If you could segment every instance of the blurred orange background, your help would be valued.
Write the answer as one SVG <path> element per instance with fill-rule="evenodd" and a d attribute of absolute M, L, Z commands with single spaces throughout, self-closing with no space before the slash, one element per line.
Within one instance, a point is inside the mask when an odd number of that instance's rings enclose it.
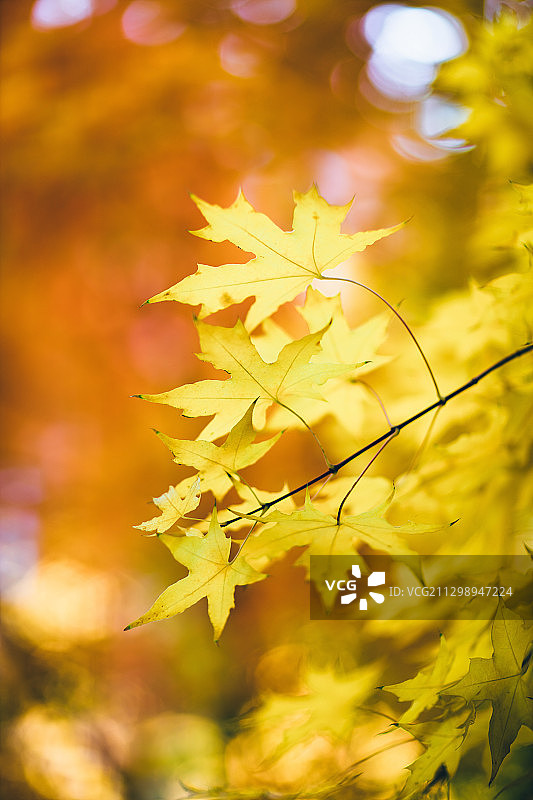
<path fill-rule="evenodd" d="M 369 0 L 174 0 L 9 0 L 2 4 L 3 235 L 3 339 L 2 574 L 4 645 L 3 764 L 8 797 L 70 800 L 178 798 L 180 780 L 201 787 L 224 783 L 224 743 L 253 692 L 264 653 L 302 637 L 311 642 L 305 584 L 283 565 L 239 602 L 217 648 L 203 606 L 171 621 L 123 634 L 123 627 L 145 610 L 162 588 L 182 574 L 166 550 L 131 528 L 153 514 L 148 502 L 182 477 L 150 428 L 184 438 L 196 436 L 202 425 L 169 409 L 130 398 L 138 392 L 157 392 L 204 377 L 206 368 L 193 357 L 197 344 L 190 308 L 164 303 L 140 308 L 146 299 L 194 271 L 196 263 L 219 264 L 236 258 L 233 248 L 200 240 L 187 233 L 204 225 L 189 192 L 223 206 L 231 203 L 241 185 L 250 201 L 288 230 L 294 189 L 304 191 L 315 181 L 328 201 L 341 204 L 357 196 L 348 220 L 349 230 L 383 227 L 413 216 L 407 230 L 365 252 L 356 262 L 358 276 L 416 315 L 427 296 L 466 284 L 471 268 L 463 254 L 488 168 L 486 156 L 455 141 L 445 148 L 425 133 L 419 119 L 437 65 L 418 60 L 427 71 L 405 86 L 380 84 L 371 28 L 364 26 Z M 469 29 L 479 4 L 448 0 L 443 6 L 455 26 L 449 59 L 469 48 Z M 299 654 L 290 650 L 272 658 L 273 679 Z M 305 479 L 310 465 L 294 451 L 291 480 Z M 349 301 L 361 317 L 378 311 L 367 297 Z M 479 265 L 478 278 L 498 272 L 497 256 L 491 266 Z M 523 178 L 525 163 L 518 154 L 513 176 Z M 279 489 L 285 476 L 278 474 L 267 488 Z"/>

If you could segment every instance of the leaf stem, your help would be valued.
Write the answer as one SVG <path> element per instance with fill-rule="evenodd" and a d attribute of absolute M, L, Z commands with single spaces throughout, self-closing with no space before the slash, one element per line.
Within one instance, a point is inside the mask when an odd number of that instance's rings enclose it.
<path fill-rule="evenodd" d="M 439 406 L 435 411 L 423 439 L 414 455 L 406 472 L 401 477 L 402 482 L 410 475 L 419 461 L 431 437 L 432 432 L 439 414 L 443 406 Z"/>
<path fill-rule="evenodd" d="M 328 470 L 332 468 L 332 464 L 327 455 L 324 448 L 321 443 L 316 433 L 300 414 L 294 410 L 278 399 L 276 397 L 276 403 L 283 407 L 299 419 L 312 435 L 320 449 L 327 466 L 328 466 Z"/>
<path fill-rule="evenodd" d="M 385 417 L 386 421 L 390 428 L 393 427 L 387 412 L 384 404 L 380 396 L 376 390 L 369 384 L 365 380 L 358 379 L 353 383 L 360 384 L 366 388 L 374 397 L 378 403 Z"/>
<path fill-rule="evenodd" d="M 432 369 L 415 335 L 401 314 L 380 294 L 368 286 L 364 284 L 349 278 L 334 276 L 330 277 L 322 276 L 322 280 L 330 280 L 346 282 L 350 283 L 366 290 L 383 302 L 392 312 L 398 319 L 404 327 L 418 350 L 424 362 L 432 381 L 438 398 L 442 400 L 443 398 Z"/>
<path fill-rule="evenodd" d="M 410 417 L 393 427 L 382 435 L 336 464 L 332 464 L 326 471 L 273 500 L 263 504 L 249 513 L 254 514 L 259 513 L 300 492 L 331 475 L 335 474 L 354 459 L 390 438 L 395 430 L 399 431 L 438 408 L 444 406 L 448 402 L 463 393 L 493 372 L 516 359 L 533 351 L 533 343 L 528 343 L 496 362 L 467 382 L 456 389 Z M 240 516 L 221 523 L 222 528 L 240 520 Z"/>
<path fill-rule="evenodd" d="M 391 440 L 399 434 L 399 428 L 391 428 L 391 432 L 389 437 L 382 444 L 363 470 L 359 475 L 343 498 L 338 509 L 336 521 L 338 527 L 340 524 L 340 520 L 343 507 L 349 496 L 355 488 L 361 479 L 386 446 L 390 443 Z"/>
<path fill-rule="evenodd" d="M 239 555 L 244 545 L 245 545 L 253 531 L 257 525 L 257 521 L 254 521 L 250 529 L 247 533 L 242 541 L 240 541 L 237 551 L 234 556 L 229 562 L 231 565 L 235 562 Z"/>
<path fill-rule="evenodd" d="M 256 501 L 256 502 L 260 503 L 261 502 L 252 485 L 237 472 L 231 473 L 226 469 L 226 474 L 233 484 L 233 479 L 236 478 L 238 482 L 239 482 L 248 489 Z M 236 488 L 235 483 L 233 488 Z"/>

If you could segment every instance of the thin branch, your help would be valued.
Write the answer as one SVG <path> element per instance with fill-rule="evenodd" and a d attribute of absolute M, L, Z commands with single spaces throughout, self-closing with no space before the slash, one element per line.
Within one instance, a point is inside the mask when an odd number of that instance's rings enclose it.
<path fill-rule="evenodd" d="M 263 504 L 249 513 L 257 514 L 300 492 L 331 475 L 335 474 L 345 466 L 359 456 L 390 438 L 391 434 L 404 428 L 438 408 L 444 406 L 448 402 L 463 393 L 493 372 L 516 359 L 533 351 L 533 344 L 529 343 L 516 350 L 498 361 L 464 384 L 432 404 L 403 421 L 352 454 L 336 464 L 331 465 L 328 470 L 290 491 L 269 502 Z M 225 527 L 241 519 L 236 517 L 220 524 Z"/>
<path fill-rule="evenodd" d="M 339 506 L 336 519 L 337 526 L 339 526 L 343 507 L 349 496 L 362 478 L 387 445 L 399 434 L 399 428 L 391 428 L 390 436 L 383 442 L 377 451 L 359 475 L 343 498 Z"/>
<path fill-rule="evenodd" d="M 312 428 L 300 414 L 278 399 L 276 399 L 276 403 L 291 413 L 299 419 L 311 434 L 315 440 L 319 448 L 329 469 L 332 466 L 323 446 L 322 445 L 318 436 Z"/>

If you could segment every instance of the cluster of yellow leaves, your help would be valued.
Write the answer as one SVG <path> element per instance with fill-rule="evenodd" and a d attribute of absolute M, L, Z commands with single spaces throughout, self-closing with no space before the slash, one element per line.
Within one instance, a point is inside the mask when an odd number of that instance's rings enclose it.
<path fill-rule="evenodd" d="M 349 739 L 357 719 L 362 713 L 360 707 L 374 690 L 377 671 L 377 666 L 361 666 L 347 674 L 339 675 L 331 668 L 319 668 L 307 666 L 298 689 L 289 695 L 272 692 L 265 693 L 258 708 L 245 720 L 245 726 L 253 726 L 262 738 L 277 740 L 268 744 L 269 760 L 277 760 L 297 744 L 306 743 L 318 735 L 339 742 Z"/>
<path fill-rule="evenodd" d="M 265 216 L 256 212 L 241 194 L 227 210 L 195 199 L 209 224 L 196 234 L 216 242 L 227 240 L 257 257 L 247 263 L 212 267 L 200 265 L 197 272 L 149 301 L 173 300 L 201 307 L 196 324 L 200 342 L 199 359 L 228 374 L 225 380 L 203 380 L 161 393 L 138 396 L 180 409 L 185 416 L 212 417 L 196 440 L 181 440 L 156 432 L 178 464 L 196 471 L 153 501 L 162 514 L 136 527 L 158 536 L 189 574 L 164 591 L 149 610 L 127 627 L 174 616 L 205 597 L 217 641 L 235 604 L 235 588 L 263 580 L 272 564 L 299 547 L 296 564 L 308 567 L 309 556 L 351 554 L 355 564 L 363 547 L 398 558 L 418 551 L 404 536 L 433 533 L 437 526 L 415 523 L 393 525 L 386 517 L 392 494 L 389 480 L 359 476 L 367 501 L 348 496 L 355 478 L 338 477 L 312 427 L 327 415 L 352 436 L 365 430 L 369 389 L 361 377 L 391 361 L 379 351 L 386 335 L 387 317 L 382 314 L 355 328 L 349 326 L 338 297 L 328 299 L 309 285 L 343 260 L 400 227 L 350 235 L 339 232 L 349 206 L 329 206 L 314 187 L 305 194 L 295 193 L 293 231 L 282 231 Z M 438 658 L 412 679 L 386 688 L 411 705 L 399 720 L 399 725 L 426 748 L 413 765 L 400 797 L 413 798 L 447 782 L 458 768 L 462 746 L 475 726 L 477 705 L 488 699 L 494 708 L 489 728 L 493 781 L 522 724 L 531 727 L 531 631 L 510 611 L 501 608 L 492 626 L 493 657 L 473 659 L 465 676 L 473 642 L 455 637 L 451 648 L 442 637 Z M 490 470 L 477 471 L 476 462 L 491 461 L 495 477 L 498 467 L 495 451 L 505 440 L 509 449 L 506 467 L 523 459 L 526 445 L 518 449 L 519 431 L 509 434 L 513 415 L 497 405 L 508 387 L 496 377 L 490 400 L 480 416 L 480 401 L 464 397 L 437 432 L 437 454 L 400 481 L 403 502 L 423 497 L 421 508 L 434 509 L 438 520 L 448 493 L 457 499 L 485 490 Z M 438 355 L 445 379 L 466 380 L 472 373 L 457 361 L 459 328 L 460 363 L 488 350 L 497 355 L 524 342 L 524 332 L 533 329 L 530 319 L 533 289 L 530 278 L 516 273 L 442 302 L 423 330 L 424 339 Z M 273 761 L 317 735 L 333 740 L 345 740 L 355 725 L 355 708 L 370 692 L 377 674 L 374 667 L 340 678 L 330 670 L 310 670 L 299 694 L 266 696 L 247 722 L 266 743 Z M 319 488 L 316 498 L 307 493 L 300 509 L 287 502 L 283 510 L 273 509 L 280 497 L 251 486 L 242 472 L 273 450 L 287 427 L 310 432 L 323 453 L 331 482 Z M 305 303 L 294 308 L 297 315 L 310 332 L 295 340 L 269 315 L 306 289 Z M 207 324 L 204 316 L 253 297 L 246 319 L 228 327 Z M 207 492 L 217 502 L 208 521 L 189 518 Z M 524 397 L 522 415 L 531 407 L 531 383 L 525 376 L 519 385 Z M 225 532 L 230 524 L 249 525 L 244 539 L 234 539 Z M 455 540 L 448 538 L 441 547 L 453 549 L 464 534 L 458 524 Z M 452 338 L 441 335 L 452 317 L 457 327 Z M 480 545 L 472 534 L 458 548 Z M 224 505 L 230 490 L 242 501 Z M 218 522 L 221 513 L 238 515 Z M 462 493 L 456 486 L 464 472 Z"/>
<path fill-rule="evenodd" d="M 471 111 L 468 118 L 456 131 L 471 142 L 478 143 L 485 149 L 492 169 L 506 176 L 520 174 L 523 170 L 527 170 L 530 157 L 530 138 L 533 125 L 533 93 L 530 77 L 533 67 L 533 52 L 531 46 L 532 23 L 528 16 L 527 4 L 516 3 L 512 11 L 504 10 L 493 23 L 481 26 L 476 30 L 471 48 L 461 58 L 450 61 L 441 68 L 436 87 L 458 100 Z M 515 15 L 522 4 L 525 17 L 522 24 L 518 24 Z"/>
<path fill-rule="evenodd" d="M 409 767 L 411 774 L 400 796 L 407 798 L 414 796 L 433 780 L 438 770 L 444 768 L 443 776 L 453 776 L 459 763 L 460 746 L 476 723 L 476 710 L 485 701 L 490 701 L 493 709 L 489 725 L 489 740 L 492 760 L 491 783 L 523 724 L 533 730 L 533 663 L 531 658 L 533 645 L 533 626 L 524 622 L 518 615 L 500 605 L 491 627 L 493 653 L 491 658 L 472 658 L 466 675 L 458 681 L 452 681 L 454 661 L 461 655 L 451 651 L 443 637 L 437 657 L 433 664 L 422 669 L 417 676 L 400 684 L 383 687 L 397 696 L 399 700 L 412 703 L 399 720 L 399 724 L 427 745 L 426 752 Z M 451 713 L 446 714 L 444 702 L 450 698 L 463 698 L 463 706 L 451 706 Z M 416 722 L 424 712 L 437 710 L 437 720 L 430 722 Z"/>
<path fill-rule="evenodd" d="M 230 557 L 232 542 L 219 525 L 215 507 L 207 534 L 181 521 L 199 505 L 201 493 L 210 492 L 219 503 L 233 487 L 241 496 L 253 491 L 240 472 L 260 459 L 273 447 L 287 427 L 310 427 L 305 416 L 314 423 L 328 412 L 341 417 L 348 402 L 360 409 L 364 390 L 355 383 L 358 375 L 382 365 L 388 358 L 376 353 L 385 336 L 386 318 L 382 315 L 352 331 L 344 316 L 339 298 L 327 298 L 309 288 L 312 281 L 354 253 L 401 227 L 348 235 L 339 230 L 350 206 L 330 206 L 314 187 L 305 194 L 295 193 L 295 208 L 292 232 L 282 231 L 264 215 L 255 211 L 241 193 L 232 207 L 225 209 L 194 199 L 210 224 L 196 234 L 214 241 L 228 240 L 257 256 L 247 264 L 216 267 L 200 266 L 197 273 L 149 302 L 170 299 L 201 305 L 200 318 L 195 320 L 201 348 L 198 358 L 229 374 L 225 380 L 204 380 L 155 395 L 138 395 L 144 399 L 173 406 L 189 417 L 213 416 L 196 441 L 181 440 L 156 432 L 178 464 L 196 469 L 196 478 L 187 478 L 154 501 L 162 514 L 136 527 L 157 534 L 179 562 L 189 569 L 189 575 L 166 589 L 148 612 L 128 627 L 174 616 L 205 597 L 217 640 L 233 605 L 234 587 L 265 578 L 264 569 L 294 547 L 306 547 L 306 554 L 356 552 L 359 542 L 386 552 L 410 552 L 393 526 L 383 518 L 388 502 L 356 516 L 345 516 L 340 523 L 312 506 L 308 496 L 304 509 L 287 514 L 276 511 L 255 518 L 262 528 L 245 542 L 236 556 Z M 298 312 L 308 325 L 310 333 L 295 340 L 266 317 L 307 288 L 307 299 Z M 244 325 L 240 320 L 231 328 L 206 324 L 201 317 L 251 296 L 255 299 Z M 268 427 L 276 432 L 270 439 L 256 442 L 256 431 L 265 428 L 268 410 L 273 408 Z M 333 383 L 331 407 L 328 394 L 320 391 L 321 385 Z M 248 332 L 264 321 L 263 330 L 252 340 Z M 212 441 L 226 435 L 221 445 Z"/>

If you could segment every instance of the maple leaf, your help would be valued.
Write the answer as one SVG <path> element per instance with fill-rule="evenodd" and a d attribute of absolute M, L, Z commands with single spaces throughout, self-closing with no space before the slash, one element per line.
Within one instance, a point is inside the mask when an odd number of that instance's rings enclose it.
<path fill-rule="evenodd" d="M 324 272 L 333 268 L 353 254 L 400 229 L 403 224 L 387 228 L 347 235 L 339 231 L 352 203 L 342 206 L 329 205 L 314 185 L 307 193 L 294 192 L 295 207 L 292 232 L 283 231 L 265 215 L 256 211 L 240 191 L 233 205 L 227 208 L 212 205 L 196 197 L 192 198 L 209 224 L 205 227 L 192 233 L 202 238 L 217 242 L 228 240 L 247 252 L 256 254 L 256 258 L 244 264 L 229 264 L 218 268 L 200 264 L 196 273 L 185 278 L 173 287 L 152 297 L 148 302 L 152 303 L 167 300 L 173 300 L 191 305 L 201 304 L 200 318 L 253 296 L 255 300 L 246 317 L 246 327 L 251 330 L 285 303 L 292 300 L 309 286 L 314 279 L 323 277 Z"/>
<path fill-rule="evenodd" d="M 394 526 L 382 516 L 390 503 L 390 498 L 374 508 L 355 515 L 344 515 L 339 525 L 334 516 L 323 513 L 313 506 L 307 494 L 304 508 L 286 515 L 276 510 L 266 517 L 256 518 L 262 522 L 275 524 L 248 538 L 247 546 L 247 559 L 256 568 L 263 569 L 283 556 L 294 547 L 305 547 L 305 551 L 295 560 L 295 566 L 304 566 L 308 578 L 310 573 L 310 556 L 352 555 L 353 564 L 358 564 L 366 573 L 367 569 L 363 558 L 356 554 L 358 543 L 363 542 L 378 551 L 390 553 L 393 559 L 401 561 L 403 556 L 416 555 L 401 538 L 401 534 L 426 533 L 436 531 L 434 526 L 409 522 L 401 526 Z M 329 575 L 327 564 L 322 564 L 322 572 L 316 571 L 314 578 L 318 590 L 322 595 L 325 607 L 329 608 L 335 603 L 335 593 L 327 590 L 325 580 Z"/>
<path fill-rule="evenodd" d="M 281 557 L 293 547 L 306 546 L 306 555 L 339 555 L 353 553 L 358 542 L 362 541 L 379 551 L 395 554 L 413 555 L 413 552 L 398 535 L 404 533 L 419 533 L 434 529 L 429 526 L 410 523 L 403 526 L 394 526 L 384 519 L 383 514 L 389 504 L 388 500 L 371 510 L 355 515 L 344 515 L 338 525 L 335 516 L 322 513 L 314 507 L 307 494 L 304 508 L 290 514 L 274 511 L 260 521 L 274 523 L 274 525 L 250 537 L 247 544 L 247 559 L 254 565 L 263 567 L 267 564 Z"/>
<path fill-rule="evenodd" d="M 400 800 L 416 797 L 428 796 L 430 789 L 440 784 L 447 783 L 456 771 L 460 760 L 462 744 L 472 721 L 472 714 L 466 716 L 462 715 L 453 715 L 442 721 L 435 721 L 404 726 L 411 733 L 425 745 L 426 749 L 418 758 L 407 767 L 411 773 L 399 796 Z"/>
<path fill-rule="evenodd" d="M 271 449 L 280 437 L 281 433 L 263 442 L 253 444 L 256 435 L 252 425 L 252 415 L 256 400 L 254 401 L 241 419 L 232 429 L 223 444 L 219 446 L 211 442 L 200 440 L 193 441 L 175 439 L 159 432 L 156 433 L 171 451 L 176 463 L 193 467 L 198 470 L 200 485 L 204 491 L 209 490 L 217 497 L 222 498 L 232 487 L 235 481 L 240 482 L 239 471 L 257 461 Z"/>
<path fill-rule="evenodd" d="M 311 331 L 322 327 L 332 319 L 332 323 L 321 340 L 322 351 L 316 358 L 317 363 L 323 361 L 346 364 L 364 362 L 361 366 L 359 373 L 367 372 L 390 361 L 391 356 L 379 355 L 375 352 L 386 338 L 386 331 L 389 321 L 386 314 L 379 314 L 352 329 L 349 325 L 343 310 L 340 294 L 332 297 L 326 297 L 316 290 L 308 288 L 304 305 L 298 308 L 299 313 L 306 321 Z"/>
<path fill-rule="evenodd" d="M 410 708 L 401 716 L 399 722 L 408 723 L 418 718 L 423 711 L 432 707 L 437 703 L 440 692 L 446 683 L 446 679 L 454 661 L 454 654 L 448 647 L 444 636 L 441 636 L 439 652 L 434 663 L 420 671 L 415 677 L 398 684 L 388 685 L 381 688 L 396 695 L 400 701 L 412 701 Z"/>
<path fill-rule="evenodd" d="M 327 405 L 309 401 L 301 411 L 309 424 L 314 424 L 328 414 L 333 414 L 344 427 L 348 427 L 351 434 L 362 431 L 369 405 L 373 413 L 376 401 L 358 381 L 360 377 L 390 361 L 390 357 L 376 353 L 386 337 L 388 319 L 385 314 L 378 315 L 353 329 L 348 326 L 339 295 L 330 298 L 309 287 L 304 305 L 296 309 L 307 324 L 311 332 L 331 323 L 321 339 L 321 351 L 314 358 L 314 363 L 329 363 L 357 365 L 357 376 L 353 371 L 330 379 L 327 386 Z M 253 337 L 253 342 L 263 358 L 275 359 L 279 350 L 292 339 L 281 327 L 269 319 L 263 323 L 261 333 Z M 277 407 L 269 419 L 269 426 L 276 428 L 285 427 L 288 413 L 281 407 Z M 350 408 L 349 424 L 346 413 L 346 408 Z"/>
<path fill-rule="evenodd" d="M 169 618 L 186 610 L 206 596 L 208 604 L 208 614 L 214 630 L 214 640 L 218 641 L 234 603 L 234 591 L 236 586 L 250 584 L 264 579 L 267 576 L 252 568 L 240 553 L 233 561 L 229 561 L 231 542 L 224 534 L 219 524 L 215 506 L 208 532 L 201 538 L 190 536 L 177 537 L 163 533 L 158 536 L 168 548 L 176 560 L 189 569 L 189 575 L 166 588 L 147 612 L 127 626 L 128 630 L 146 623 Z"/>
<path fill-rule="evenodd" d="M 170 486 L 168 491 L 153 499 L 154 504 L 161 510 L 162 514 L 134 527 L 144 531 L 152 531 L 157 532 L 148 535 L 155 535 L 159 533 L 163 533 L 172 527 L 190 511 L 195 509 L 199 505 L 201 493 L 200 488 L 200 479 L 197 477 L 187 478 L 176 486 Z"/>
<path fill-rule="evenodd" d="M 489 742 L 492 760 L 492 768 L 489 785 L 496 776 L 503 761 L 523 724 L 533 729 L 533 662 L 532 658 L 533 626 L 526 626 L 519 616 L 500 605 L 492 626 L 493 658 L 471 658 L 469 671 L 465 677 L 446 690 L 443 694 L 462 697 L 469 703 L 476 705 L 487 699 L 491 702 L 493 709 L 489 725 Z"/>
<path fill-rule="evenodd" d="M 285 695 L 274 693 L 266 695 L 260 708 L 255 711 L 248 720 L 256 729 L 268 735 L 273 732 L 281 741 L 270 755 L 270 760 L 274 761 L 297 744 L 307 741 L 317 736 L 325 736 L 336 741 L 345 740 L 352 734 L 356 717 L 360 714 L 359 705 L 375 687 L 376 666 L 366 666 L 345 675 L 339 675 L 331 668 L 318 669 L 309 668 L 303 682 L 302 690 L 296 695 Z"/>
<path fill-rule="evenodd" d="M 320 350 L 320 340 L 328 327 L 285 345 L 274 363 L 266 363 L 259 355 L 242 323 L 239 319 L 233 328 L 213 326 L 197 321 L 202 353 L 197 357 L 232 375 L 228 380 L 206 380 L 184 385 L 170 391 L 154 395 L 137 395 L 145 400 L 166 404 L 182 409 L 185 416 L 203 416 L 215 414 L 214 418 L 201 433 L 204 438 L 212 440 L 228 432 L 240 419 L 253 401 L 257 400 L 254 415 L 258 429 L 264 427 L 266 410 L 271 405 L 277 403 L 291 407 L 302 398 L 311 397 L 323 399 L 313 387 L 331 378 L 353 370 L 354 365 L 328 364 L 317 364 L 309 362 Z"/>

